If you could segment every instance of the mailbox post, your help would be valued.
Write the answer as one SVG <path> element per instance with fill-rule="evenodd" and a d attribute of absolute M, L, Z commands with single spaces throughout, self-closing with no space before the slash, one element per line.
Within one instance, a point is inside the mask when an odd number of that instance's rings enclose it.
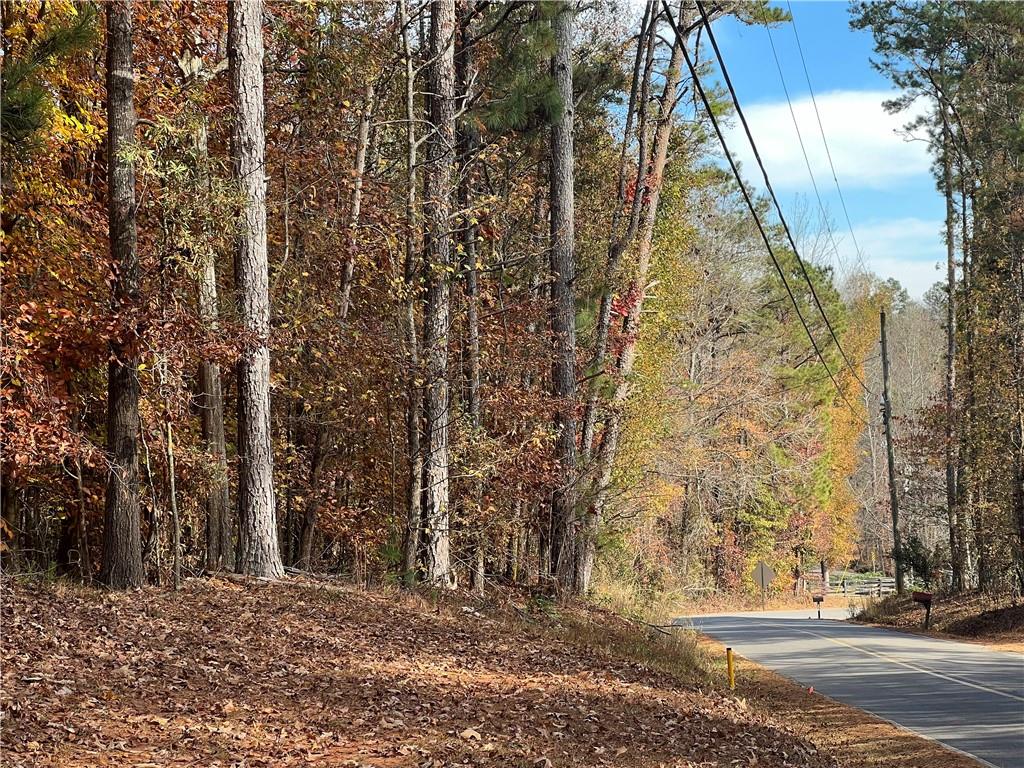
<path fill-rule="evenodd" d="M 819 621 L 821 618 L 821 605 L 824 599 L 824 596 L 820 594 L 812 596 L 813 601 L 816 605 L 817 609 L 817 617 Z"/>
<path fill-rule="evenodd" d="M 931 592 L 914 591 L 912 594 L 913 601 L 923 605 L 926 610 L 923 628 L 927 630 L 930 624 L 930 613 L 932 604 L 933 596 Z"/>

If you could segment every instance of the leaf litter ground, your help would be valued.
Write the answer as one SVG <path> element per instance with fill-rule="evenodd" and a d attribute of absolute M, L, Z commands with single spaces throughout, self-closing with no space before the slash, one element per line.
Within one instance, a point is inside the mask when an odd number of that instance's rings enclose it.
<path fill-rule="evenodd" d="M 741 699 L 700 688 L 656 667 L 564 635 L 560 638 L 538 622 L 380 593 L 275 584 L 243 584 L 222 580 L 189 580 L 180 594 L 154 588 L 123 594 L 42 582 L 16 582 L 4 581 L 2 728 L 3 764 L 10 766 L 402 766 L 425 768 L 462 765 L 555 768 L 563 766 L 802 766 L 816 768 L 841 764 L 779 720 L 751 709 Z"/>

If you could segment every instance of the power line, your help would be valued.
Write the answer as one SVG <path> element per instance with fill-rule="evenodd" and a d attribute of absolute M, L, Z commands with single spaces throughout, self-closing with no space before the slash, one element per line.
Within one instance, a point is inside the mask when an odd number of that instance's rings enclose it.
<path fill-rule="evenodd" d="M 723 133 L 700 79 L 693 61 L 685 44 L 681 43 L 681 48 L 697 92 L 709 117 L 740 190 L 788 296 L 795 309 L 798 318 L 817 356 L 835 387 L 838 394 L 850 408 L 852 413 L 856 416 L 856 409 L 846 396 L 825 359 L 805 319 L 791 287 L 758 214 L 749 193 L 744 184 L 735 161 L 729 149 Z M 685 40 L 678 27 L 666 0 L 662 0 L 668 22 L 681 41 Z M 871 426 L 858 416 L 858 420 L 866 426 Z"/>
<path fill-rule="evenodd" d="M 814 302 L 839 352 L 855 379 L 865 390 L 870 391 L 844 350 L 819 298 L 784 215 L 782 207 L 772 186 L 766 169 L 741 106 L 707 15 L 701 2 L 697 0 L 697 7 L 700 12 L 717 60 L 736 110 L 761 172 L 766 187 L 773 202 L 787 238 L 804 279 L 807 284 Z"/>
<path fill-rule="evenodd" d="M 806 80 L 821 135 L 837 192 L 856 252 L 859 261 L 862 255 L 838 179 L 815 95 L 811 82 L 798 31 L 792 9 L 791 3 L 787 0 L 787 5 L 790 13 L 793 31 Z"/>
<path fill-rule="evenodd" d="M 792 121 L 797 135 L 799 145 L 822 216 L 822 220 L 836 256 L 837 262 L 841 259 L 838 246 L 828 220 L 825 208 L 814 174 L 799 125 L 778 54 L 764 7 L 762 10 L 762 18 L 785 97 L 787 102 Z"/>

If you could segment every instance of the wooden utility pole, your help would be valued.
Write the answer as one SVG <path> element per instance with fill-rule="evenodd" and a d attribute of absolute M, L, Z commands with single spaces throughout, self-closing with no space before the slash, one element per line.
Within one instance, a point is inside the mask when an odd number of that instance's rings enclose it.
<path fill-rule="evenodd" d="M 880 328 L 883 378 L 883 405 L 882 409 L 887 455 L 889 489 L 893 539 L 893 552 L 897 593 L 901 595 L 904 591 L 904 578 L 899 527 L 899 515 L 895 473 L 895 464 L 891 422 L 892 415 L 889 382 L 889 363 L 886 334 L 886 317 L 883 310 L 880 314 Z"/>

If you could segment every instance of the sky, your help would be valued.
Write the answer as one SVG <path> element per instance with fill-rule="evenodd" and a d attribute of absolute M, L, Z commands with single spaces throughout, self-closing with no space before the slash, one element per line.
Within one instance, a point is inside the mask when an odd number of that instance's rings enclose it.
<path fill-rule="evenodd" d="M 873 46 L 870 33 L 850 29 L 848 3 L 826 0 L 783 1 L 772 5 L 791 10 L 795 22 L 775 26 L 770 34 L 763 25 L 748 26 L 729 16 L 714 23 L 714 32 L 773 186 L 791 225 L 801 219 L 819 224 L 822 217 L 786 96 L 787 89 L 831 230 L 817 259 L 848 265 L 855 264 L 858 244 L 865 267 L 884 278 L 896 278 L 916 299 L 942 277 L 937 265 L 946 260 L 942 235 L 944 204 L 931 175 L 927 145 L 920 137 L 908 137 L 903 129 L 917 107 L 896 115 L 887 114 L 881 103 L 896 94 L 889 82 L 869 64 Z M 764 185 L 738 120 L 734 118 L 726 136 L 731 149 L 742 162 L 743 176 L 763 193 Z M 799 37 L 832 160 L 853 229 L 847 223 L 814 109 L 794 30 Z M 772 42 L 779 57 L 785 88 L 773 55 Z M 701 56 L 706 59 L 712 51 L 703 38 Z"/>

